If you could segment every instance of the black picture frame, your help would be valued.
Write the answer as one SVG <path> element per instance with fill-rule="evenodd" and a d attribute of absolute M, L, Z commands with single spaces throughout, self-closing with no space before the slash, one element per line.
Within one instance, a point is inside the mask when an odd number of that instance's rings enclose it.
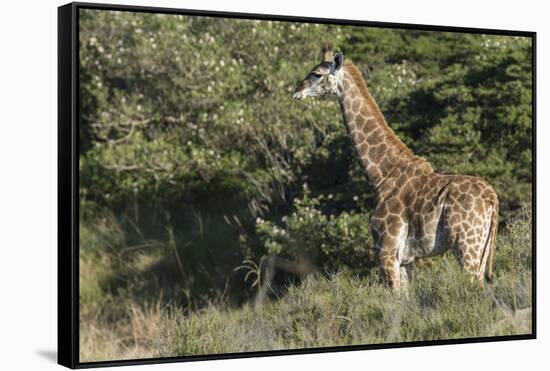
<path fill-rule="evenodd" d="M 532 56 L 533 88 L 532 110 L 533 114 L 533 156 L 532 169 L 533 219 L 536 214 L 536 38 L 536 32 L 410 24 L 291 16 L 166 8 L 76 2 L 58 7 L 58 363 L 69 368 L 83 368 L 209 360 L 332 352 L 473 343 L 537 339 L 536 266 L 536 220 L 533 221 L 532 286 L 532 334 L 523 335 L 503 336 L 395 343 L 268 351 L 222 354 L 214 354 L 183 357 L 84 362 L 79 362 L 79 261 L 78 257 L 79 241 L 79 169 L 78 165 L 79 145 L 79 9 L 109 10 L 247 19 L 285 21 L 341 25 L 352 25 L 404 29 L 519 36 L 532 38 L 533 45 Z"/>

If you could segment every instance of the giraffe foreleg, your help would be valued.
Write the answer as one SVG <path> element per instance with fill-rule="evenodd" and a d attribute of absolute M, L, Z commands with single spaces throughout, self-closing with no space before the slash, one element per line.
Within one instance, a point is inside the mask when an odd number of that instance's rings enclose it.
<path fill-rule="evenodd" d="M 401 274 L 400 265 L 397 256 L 397 247 L 392 244 L 387 243 L 380 249 L 379 256 L 379 267 L 384 283 L 388 285 L 394 292 L 399 293 L 401 288 Z"/>
<path fill-rule="evenodd" d="M 407 288 L 407 284 L 409 279 L 409 272 L 407 271 L 407 267 L 401 267 L 403 251 L 405 247 L 406 239 L 406 233 L 407 229 L 405 225 L 400 226 L 387 229 L 388 231 L 398 231 L 392 235 L 386 233 L 379 245 L 378 261 L 380 270 L 383 280 L 392 290 L 398 294 L 403 290 Z"/>

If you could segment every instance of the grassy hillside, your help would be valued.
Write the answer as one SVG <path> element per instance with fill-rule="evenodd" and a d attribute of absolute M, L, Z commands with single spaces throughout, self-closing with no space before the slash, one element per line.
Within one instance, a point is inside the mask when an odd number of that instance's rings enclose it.
<path fill-rule="evenodd" d="M 96 286 L 98 277 L 108 274 L 109 264 L 103 265 L 105 272 L 91 272 L 86 269 L 86 259 L 81 258 L 84 268 L 81 303 L 86 314 L 81 325 L 81 348 L 82 360 L 209 354 L 236 352 L 428 340 L 519 334 L 531 333 L 531 248 L 531 219 L 526 213 L 500 230 L 495 265 L 495 280 L 493 284 L 481 286 L 474 282 L 459 268 L 451 254 L 445 254 L 418 266 L 407 297 L 397 298 L 382 285 L 376 270 L 361 276 L 345 271 L 333 273 L 317 272 L 298 282 L 289 285 L 287 291 L 259 308 L 246 304 L 241 307 L 232 307 L 222 300 L 199 309 L 162 304 L 161 292 L 157 301 L 140 303 L 128 292 L 93 300 L 104 304 L 90 307 L 89 295 L 102 295 Z M 154 258 L 142 255 L 131 264 L 137 275 Z M 119 308 L 118 318 L 113 318 L 113 308 Z"/>

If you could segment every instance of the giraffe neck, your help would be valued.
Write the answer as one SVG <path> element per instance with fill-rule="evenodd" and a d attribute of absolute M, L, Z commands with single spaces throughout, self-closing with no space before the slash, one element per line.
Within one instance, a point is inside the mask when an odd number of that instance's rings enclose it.
<path fill-rule="evenodd" d="M 366 174 L 368 182 L 373 186 L 379 195 L 384 192 L 385 188 L 391 187 L 391 182 L 386 182 L 396 171 L 410 166 L 418 157 L 414 156 L 412 152 L 395 134 L 387 124 L 379 108 L 367 89 L 366 83 L 357 67 L 348 61 L 343 67 L 337 79 L 340 105 L 348 133 L 354 145 L 357 155 L 362 167 Z"/>

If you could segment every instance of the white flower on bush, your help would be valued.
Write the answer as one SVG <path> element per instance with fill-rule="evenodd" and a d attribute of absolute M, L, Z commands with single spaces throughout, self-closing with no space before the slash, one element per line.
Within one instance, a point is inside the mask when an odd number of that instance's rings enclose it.
<path fill-rule="evenodd" d="M 276 226 L 273 226 L 272 231 L 273 236 L 282 236 L 286 235 L 286 231 L 283 229 Z"/>

